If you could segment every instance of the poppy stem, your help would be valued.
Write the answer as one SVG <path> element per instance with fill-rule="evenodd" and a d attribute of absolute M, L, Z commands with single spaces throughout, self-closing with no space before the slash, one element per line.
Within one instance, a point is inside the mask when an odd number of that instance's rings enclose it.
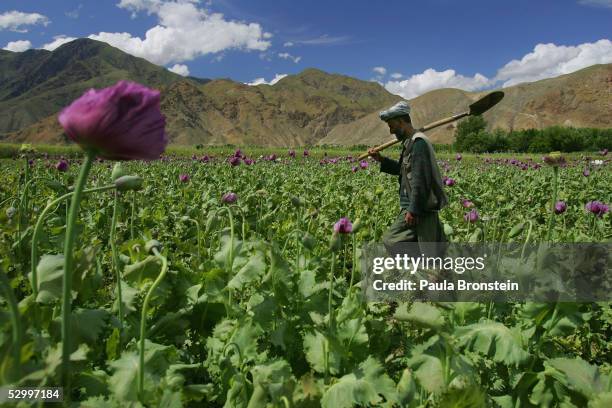
<path fill-rule="evenodd" d="M 134 222 L 135 204 L 136 192 L 134 191 L 133 190 L 132 195 L 131 209 L 130 224 L 130 239 L 133 240 L 134 238 Z"/>
<path fill-rule="evenodd" d="M 355 273 L 356 266 L 357 262 L 356 257 L 356 236 L 354 232 L 352 234 L 352 261 L 351 276 L 349 286 L 349 294 L 351 291 L 353 286 Z"/>
<path fill-rule="evenodd" d="M 547 241 L 551 242 L 553 232 L 554 224 L 555 210 L 555 206 L 557 198 L 558 188 L 558 173 L 559 171 L 558 166 L 553 166 L 553 188 L 552 203 L 552 207 L 551 212 L 549 218 L 549 224 L 548 228 Z"/>
<path fill-rule="evenodd" d="M 22 333 L 22 328 L 18 305 L 15 295 L 6 274 L 2 271 L 0 271 L 0 281 L 4 294 L 5 299 L 7 300 L 8 308 L 10 312 L 10 317 L 12 329 L 12 350 L 14 354 L 14 366 L 15 378 L 13 378 L 15 385 L 21 377 L 21 355 Z"/>
<path fill-rule="evenodd" d="M 95 157 L 95 150 L 88 150 L 77 180 L 71 202 L 68 219 L 67 220 L 66 235 L 64 245 L 64 274 L 62 290 L 62 318 L 61 323 L 62 345 L 62 358 L 61 375 L 62 383 L 65 388 L 65 397 L 69 402 L 71 391 L 70 384 L 71 380 L 70 375 L 70 359 L 71 347 L 70 343 L 71 315 L 71 305 L 72 295 L 71 290 L 74 261 L 73 252 L 75 239 L 77 234 L 76 223 L 83 191 L 91 168 Z"/>
<path fill-rule="evenodd" d="M 121 338 L 124 325 L 123 322 L 123 307 L 122 303 L 121 280 L 118 258 L 115 241 L 117 219 L 118 217 L 118 192 L 114 190 L 114 198 L 113 213 L 111 223 L 110 234 L 109 238 L 110 242 L 112 258 L 112 266 L 115 271 L 115 273 L 117 284 L 117 294 L 119 321 L 120 325 L 119 332 L 119 347 L 121 347 Z"/>
<path fill-rule="evenodd" d="M 156 258 L 158 258 L 162 263 L 162 267 L 160 273 L 148 291 L 145 297 L 142 308 L 140 327 L 139 352 L 138 391 L 138 396 L 141 402 L 143 402 L 144 396 L 144 388 L 145 352 L 146 318 L 148 305 L 153 292 L 161 282 L 165 275 L 167 270 L 167 259 L 165 256 L 161 255 L 157 248 L 152 248 L 153 252 Z"/>

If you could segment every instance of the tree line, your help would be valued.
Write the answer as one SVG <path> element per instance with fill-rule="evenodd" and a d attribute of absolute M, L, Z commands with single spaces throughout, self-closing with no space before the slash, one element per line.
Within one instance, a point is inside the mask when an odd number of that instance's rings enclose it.
<path fill-rule="evenodd" d="M 483 116 L 471 116 L 465 120 L 459 123 L 455 132 L 455 141 L 453 145 L 453 150 L 461 152 L 486 153 L 501 152 L 534 153 L 544 153 L 554 151 L 568 152 L 585 151 L 593 151 L 612 148 L 612 128 L 603 129 L 591 128 L 578 128 L 558 126 L 554 126 L 541 129 L 529 129 L 508 131 L 500 129 L 486 131 L 487 124 Z"/>

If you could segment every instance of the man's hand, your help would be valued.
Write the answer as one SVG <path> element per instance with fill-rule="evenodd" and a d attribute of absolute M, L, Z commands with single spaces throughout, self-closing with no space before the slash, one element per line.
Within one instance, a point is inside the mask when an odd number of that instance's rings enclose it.
<path fill-rule="evenodd" d="M 371 157 L 378 162 L 380 162 L 382 161 L 382 157 L 380 153 L 377 151 L 375 151 L 375 148 L 370 148 L 368 151 L 369 156 Z"/>
<path fill-rule="evenodd" d="M 411 226 L 417 224 L 417 217 L 415 216 L 410 212 L 406 212 L 405 216 L 405 220 L 406 224 Z"/>

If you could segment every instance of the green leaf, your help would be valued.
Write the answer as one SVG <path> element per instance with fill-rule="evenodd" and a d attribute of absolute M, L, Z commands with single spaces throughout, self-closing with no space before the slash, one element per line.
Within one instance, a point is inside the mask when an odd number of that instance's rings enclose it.
<path fill-rule="evenodd" d="M 396 310 L 394 317 L 395 318 L 400 321 L 406 321 L 414 323 L 419 326 L 439 330 L 444 326 L 444 318 L 440 310 L 434 306 L 425 303 L 415 302 L 409 311 L 407 310 L 408 304 L 402 303 Z"/>
<path fill-rule="evenodd" d="M 137 285 L 140 288 L 142 288 L 146 280 L 154 280 L 160 274 L 161 266 L 156 256 L 151 255 L 144 259 L 134 264 L 125 266 L 123 276 L 127 282 Z"/>
<path fill-rule="evenodd" d="M 362 406 L 377 406 L 383 402 L 383 399 L 389 403 L 397 401 L 397 394 L 393 380 L 386 374 L 381 364 L 372 357 L 368 357 L 355 371 L 342 377 L 324 393 L 322 400 L 322 406 L 326 408 L 350 408 L 357 405 Z"/>
<path fill-rule="evenodd" d="M 250 256 L 248 261 L 236 274 L 228 284 L 229 288 L 241 290 L 246 285 L 262 277 L 265 273 L 266 266 L 264 253 L 256 252 Z"/>
<path fill-rule="evenodd" d="M 120 359 L 108 363 L 114 372 L 109 381 L 109 388 L 118 399 L 122 401 L 137 401 L 137 388 L 139 364 L 139 360 L 138 353 L 134 351 L 128 351 L 123 353 Z M 173 347 L 156 344 L 145 339 L 145 391 L 153 389 L 164 375 L 171 362 L 175 359 L 175 351 Z"/>
<path fill-rule="evenodd" d="M 518 365 L 524 362 L 530 356 L 522 347 L 520 336 L 518 332 L 511 330 L 501 323 L 495 322 L 483 322 L 457 328 L 455 332 L 459 345 L 466 348 L 471 351 L 480 353 L 491 358 L 495 361 L 510 365 Z"/>
<path fill-rule="evenodd" d="M 593 400 L 589 401 L 588 408 L 608 408 L 612 406 L 612 392 L 608 392 L 597 395 Z"/>
<path fill-rule="evenodd" d="M 89 309 L 77 308 L 71 312 L 71 324 L 70 329 L 71 343 L 74 347 L 83 342 L 93 346 L 97 343 L 99 337 L 107 323 L 110 316 L 109 311 L 102 309 Z M 59 340 L 61 327 L 61 317 L 57 317 L 50 327 L 50 331 L 53 336 Z"/>
<path fill-rule="evenodd" d="M 398 402 L 403 406 L 408 405 L 414 398 L 417 391 L 417 387 L 411 370 L 407 368 L 402 372 L 402 375 L 397 385 Z"/>
<path fill-rule="evenodd" d="M 102 370 L 95 370 L 93 371 L 82 371 L 77 375 L 73 384 L 74 388 L 79 389 L 83 389 L 83 394 L 89 396 L 108 395 L 108 387 L 107 383 L 109 378 L 108 374 Z"/>
<path fill-rule="evenodd" d="M 43 304 L 48 304 L 52 303 L 61 297 L 62 291 L 64 256 L 60 254 L 56 255 L 44 255 L 41 257 L 36 269 L 38 282 L 38 294 L 36 301 Z"/>
<path fill-rule="evenodd" d="M 298 285 L 299 292 L 304 298 L 308 298 L 314 294 L 325 288 L 324 284 L 318 283 L 316 281 L 316 271 L 310 270 L 302 270 L 300 274 Z"/>
<path fill-rule="evenodd" d="M 580 311 L 580 304 L 576 303 L 561 302 L 557 303 L 538 303 L 528 302 L 521 306 L 520 315 L 528 322 L 544 328 L 550 336 L 565 336 L 574 333 L 578 327 L 582 326 L 591 317 L 590 313 L 584 313 Z"/>
<path fill-rule="evenodd" d="M 287 362 L 283 358 L 278 360 L 258 365 L 251 369 L 251 373 L 253 377 L 253 384 L 258 385 L 264 388 L 273 401 L 279 400 L 281 396 L 285 395 L 290 396 L 292 393 L 293 385 L 295 381 L 291 372 L 291 368 Z"/>
<path fill-rule="evenodd" d="M 417 382 L 427 391 L 432 393 L 436 392 L 440 392 L 446 388 L 444 377 L 443 365 L 439 358 L 426 354 L 420 354 L 411 358 L 408 362 L 408 364 L 413 371 Z"/>
<path fill-rule="evenodd" d="M 226 396 L 226 401 L 223 408 L 231 408 L 246 407 L 249 401 L 249 393 L 247 384 L 242 374 L 235 374 L 230 380 L 230 386 Z"/>
<path fill-rule="evenodd" d="M 607 391 L 608 376 L 601 375 L 599 368 L 591 365 L 585 361 L 579 358 L 570 359 L 568 358 L 554 358 L 544 362 L 545 369 L 543 373 L 553 378 L 568 389 L 578 393 L 589 400 L 599 393 Z"/>
<path fill-rule="evenodd" d="M 446 391 L 441 397 L 439 403 L 439 407 L 466 408 L 487 408 L 485 392 L 476 385 L 472 385 L 464 388 L 453 388 Z"/>
<path fill-rule="evenodd" d="M 121 279 L 121 292 L 124 316 L 132 312 L 136 311 L 135 304 L 139 293 L 138 289 L 136 289 L 130 286 L 125 282 Z M 112 308 L 112 312 L 118 311 L 118 305 L 119 301 L 117 297 L 113 304 Z M 116 287 L 114 290 L 116 294 Z"/>
<path fill-rule="evenodd" d="M 333 374 L 338 374 L 340 370 L 341 357 L 343 353 L 339 344 L 335 339 L 329 337 L 318 331 L 313 332 L 315 333 L 307 333 L 304 337 L 303 344 L 307 360 L 315 371 L 321 373 L 325 373 L 325 350 L 328 350 L 329 360 L 329 372 Z"/>

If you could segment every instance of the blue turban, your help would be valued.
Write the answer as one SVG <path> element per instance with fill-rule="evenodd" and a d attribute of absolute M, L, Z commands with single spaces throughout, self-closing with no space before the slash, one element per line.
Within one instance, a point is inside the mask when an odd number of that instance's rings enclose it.
<path fill-rule="evenodd" d="M 387 121 L 393 118 L 410 114 L 410 107 L 406 101 L 400 101 L 388 109 L 380 112 L 379 116 L 382 120 Z"/>

